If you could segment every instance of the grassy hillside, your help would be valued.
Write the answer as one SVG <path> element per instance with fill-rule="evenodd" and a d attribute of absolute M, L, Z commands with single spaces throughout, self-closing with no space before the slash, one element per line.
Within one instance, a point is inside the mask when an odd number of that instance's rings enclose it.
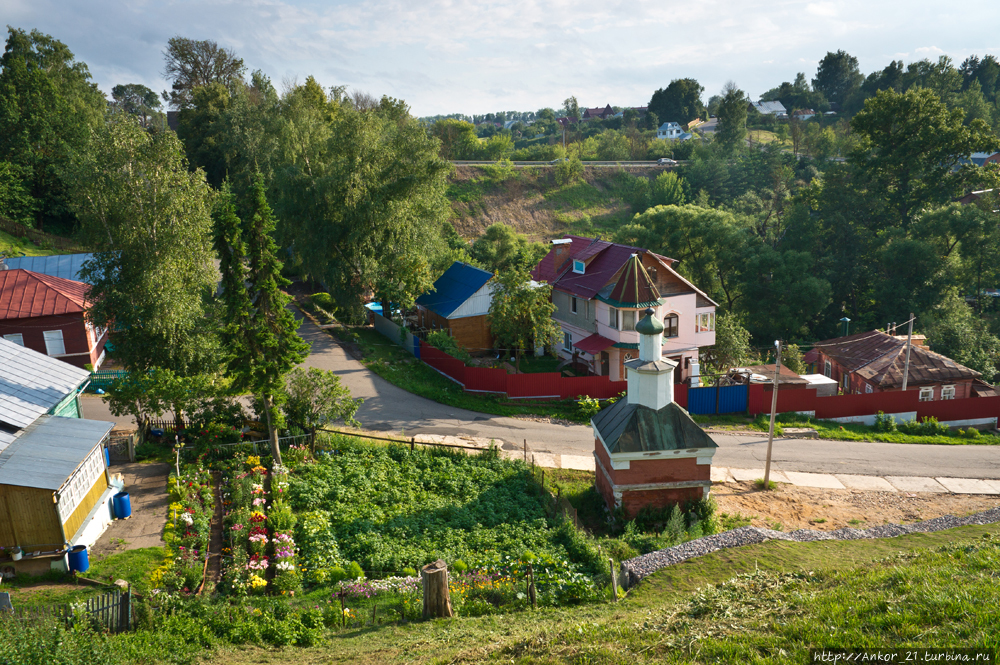
<path fill-rule="evenodd" d="M 458 166 L 452 175 L 447 194 L 452 203 L 452 223 L 462 236 L 470 239 L 478 237 L 492 224 L 501 222 L 534 240 L 544 240 L 570 232 L 585 235 L 613 230 L 633 216 L 628 200 L 629 193 L 620 181 L 619 172 L 625 171 L 633 175 L 653 178 L 662 172 L 661 168 L 617 167 L 590 167 L 585 169 L 582 181 L 561 185 L 555 181 L 555 169 L 548 167 L 529 167 L 515 169 L 509 178 L 498 175 L 494 167 Z"/>

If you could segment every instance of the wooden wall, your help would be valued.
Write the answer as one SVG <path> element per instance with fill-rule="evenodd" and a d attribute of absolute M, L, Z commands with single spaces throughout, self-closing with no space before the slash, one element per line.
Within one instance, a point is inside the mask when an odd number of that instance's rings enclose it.
<path fill-rule="evenodd" d="M 473 354 L 485 352 L 493 348 L 493 339 L 486 316 L 477 316 L 454 319 L 448 319 L 422 307 L 418 307 L 420 325 L 429 330 L 448 330 L 457 343 Z"/>
<path fill-rule="evenodd" d="M 81 502 L 63 525 L 63 529 L 66 535 L 66 540 L 71 540 L 83 523 L 90 512 L 98 502 L 100 498 L 109 486 L 106 472 L 100 474 L 91 488 Z"/>
<path fill-rule="evenodd" d="M 45 550 L 63 546 L 65 539 L 58 517 L 53 491 L 47 490 L 7 485 L 0 485 L 0 545 L 7 546 L 17 545 L 29 549 L 35 546 L 42 546 Z"/>

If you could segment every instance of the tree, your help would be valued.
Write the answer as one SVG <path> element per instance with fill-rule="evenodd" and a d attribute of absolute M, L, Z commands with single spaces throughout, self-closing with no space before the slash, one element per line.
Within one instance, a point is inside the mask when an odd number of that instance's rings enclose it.
<path fill-rule="evenodd" d="M 819 63 L 816 76 L 812 81 L 813 86 L 816 91 L 822 93 L 829 102 L 843 105 L 854 91 L 861 86 L 864 76 L 860 73 L 857 59 L 841 49 L 834 53 L 829 51 Z"/>
<path fill-rule="evenodd" d="M 172 82 L 172 91 L 162 93 L 163 100 L 176 109 L 185 109 L 193 103 L 193 90 L 216 82 L 230 89 L 236 81 L 241 81 L 246 69 L 242 59 L 237 57 L 233 50 L 221 47 L 213 40 L 195 40 L 176 36 L 168 40 L 167 48 L 164 52 L 165 61 L 163 76 Z"/>
<path fill-rule="evenodd" d="M 0 161 L 9 162 L 22 177 L 28 191 L 37 204 L 28 207 L 35 212 L 34 225 L 42 229 L 49 221 L 71 227 L 73 220 L 64 173 L 72 161 L 86 152 L 92 130 L 100 128 L 106 108 L 104 96 L 92 81 L 86 64 L 76 61 L 66 45 L 40 32 L 8 28 L 6 47 L 0 62 Z"/>
<path fill-rule="evenodd" d="M 561 328 L 552 317 L 556 307 L 551 301 L 551 285 L 532 285 L 528 272 L 522 269 L 514 269 L 494 276 L 494 288 L 488 316 L 490 327 L 495 339 L 495 348 L 513 350 L 516 355 L 516 370 L 520 372 L 520 361 L 523 351 L 547 346 L 554 349 L 560 339 Z"/>
<path fill-rule="evenodd" d="M 725 152 L 730 154 L 742 147 L 746 137 L 746 127 L 748 102 L 745 93 L 730 81 L 725 85 L 717 114 L 718 119 L 717 132 L 717 140 Z"/>
<path fill-rule="evenodd" d="M 189 100 L 179 113 L 177 135 L 184 144 L 190 167 L 203 169 L 206 175 L 206 180 L 215 188 L 220 188 L 226 176 L 226 157 L 223 146 L 226 139 L 226 130 L 224 116 L 232 100 L 229 90 L 221 83 L 213 82 L 190 91 Z"/>
<path fill-rule="evenodd" d="M 398 117 L 388 106 L 366 113 L 343 107 L 328 123 L 315 114 L 302 119 L 311 123 L 309 134 L 281 146 L 289 160 L 276 174 L 276 208 L 282 220 L 281 234 L 285 245 L 292 245 L 307 275 L 323 280 L 342 312 L 360 312 L 364 293 L 370 289 L 388 307 L 389 302 L 405 309 L 432 285 L 434 275 L 429 271 L 428 253 L 442 243 L 439 231 L 450 210 L 443 191 L 451 165 L 438 158 L 438 144 L 415 119 Z"/>
<path fill-rule="evenodd" d="M 1000 362 L 1000 339 L 990 333 L 985 323 L 974 316 L 972 311 L 957 291 L 950 291 L 929 315 L 925 329 L 931 349 L 981 373 L 983 380 L 991 383 L 997 375 Z"/>
<path fill-rule="evenodd" d="M 701 96 L 705 88 L 693 78 L 674 79 L 666 88 L 659 89 L 654 92 L 648 105 L 648 110 L 656 114 L 657 118 L 669 122 L 675 122 L 684 125 L 697 118 L 705 118 L 706 110 L 701 100 Z"/>
<path fill-rule="evenodd" d="M 654 182 L 652 194 L 653 205 L 682 205 L 685 201 L 682 178 L 672 171 L 665 171 L 657 176 Z"/>
<path fill-rule="evenodd" d="M 429 130 L 431 135 L 440 141 L 440 147 L 439 154 L 442 159 L 450 160 L 465 159 L 474 159 L 479 156 L 475 153 L 479 150 L 479 141 L 476 135 L 475 127 L 470 123 L 453 119 L 443 119 L 434 123 Z"/>
<path fill-rule="evenodd" d="M 918 211 L 931 204 L 941 205 L 973 186 L 982 175 L 974 166 L 966 165 L 958 167 L 959 159 L 977 151 L 996 150 L 1000 144 L 993 132 L 979 119 L 967 126 L 963 125 L 964 113 L 959 108 L 949 111 L 934 92 L 924 89 L 913 89 L 903 93 L 885 89 L 865 103 L 864 109 L 851 120 L 851 127 L 861 140 L 850 156 L 851 163 L 857 168 L 869 195 L 884 201 L 891 215 L 887 223 L 907 228 Z"/>
<path fill-rule="evenodd" d="M 630 154 L 630 147 L 627 137 L 623 134 L 613 129 L 608 129 L 597 136 L 597 158 L 603 161 L 621 161 L 629 158 Z"/>
<path fill-rule="evenodd" d="M 349 389 L 341 384 L 340 377 L 332 371 L 315 368 L 304 368 L 300 367 L 292 370 L 287 376 L 286 390 L 287 398 L 283 406 L 284 415 L 288 423 L 310 431 L 314 434 L 319 426 L 341 420 L 348 425 L 359 426 L 354 416 L 364 399 L 352 398 Z"/>
<path fill-rule="evenodd" d="M 142 84 L 119 84 L 112 89 L 112 98 L 114 107 L 118 110 L 138 117 L 143 127 L 148 127 L 150 118 L 156 114 L 163 105 L 156 93 Z"/>
<path fill-rule="evenodd" d="M 291 283 L 280 274 L 282 264 L 277 257 L 278 249 L 270 235 L 274 231 L 275 222 L 266 199 L 262 179 L 258 177 L 249 194 L 246 222 L 239 219 L 231 193 L 225 188 L 214 212 L 216 227 L 215 245 L 221 260 L 222 288 L 221 296 L 224 312 L 222 340 L 234 389 L 247 391 L 256 396 L 265 413 L 274 461 L 282 463 L 277 430 L 284 423 L 279 406 L 285 401 L 285 376 L 307 356 L 309 347 L 297 334 L 298 322 L 286 306 L 292 299 L 280 291 L 280 287 Z"/>
<path fill-rule="evenodd" d="M 548 248 L 541 242 L 529 242 L 527 237 L 505 224 L 498 222 L 489 226 L 484 234 L 471 245 L 471 256 L 487 270 L 496 273 L 507 272 L 511 270 L 529 270 L 535 266 L 547 252 Z"/>
<path fill-rule="evenodd" d="M 699 354 L 701 362 L 708 371 L 702 371 L 706 374 L 724 374 L 731 368 L 749 364 L 756 359 L 750 343 L 750 334 L 743 326 L 740 317 L 734 314 L 722 312 L 716 316 L 715 345 L 701 349 Z"/>
<path fill-rule="evenodd" d="M 210 214 L 211 191 L 200 172 L 187 171 L 180 143 L 172 132 L 150 133 L 139 126 L 137 119 L 117 112 L 95 135 L 90 153 L 72 170 L 73 199 L 83 235 L 94 250 L 93 257 L 84 263 L 80 277 L 91 285 L 88 318 L 96 327 L 111 328 L 116 356 L 128 371 L 138 373 L 158 366 L 185 377 L 214 370 L 216 359 L 212 308 L 207 303 L 217 284 L 210 249 L 212 222 Z"/>
<path fill-rule="evenodd" d="M 8 162 L 0 161 L 0 216 L 30 227 L 34 225 L 38 202 L 31 195 L 28 185 L 30 181 L 30 170 L 26 168 Z"/>
<path fill-rule="evenodd" d="M 570 119 L 571 122 L 580 121 L 580 116 L 579 105 L 575 96 L 572 96 L 564 100 L 562 110 L 565 116 Z"/>

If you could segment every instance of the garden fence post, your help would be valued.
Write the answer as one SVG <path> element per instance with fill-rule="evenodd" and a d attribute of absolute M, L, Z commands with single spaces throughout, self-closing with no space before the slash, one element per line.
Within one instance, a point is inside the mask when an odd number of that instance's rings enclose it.
<path fill-rule="evenodd" d="M 344 590 L 338 593 L 341 602 L 342 616 L 342 626 L 346 629 L 346 618 L 347 620 L 345 595 Z"/>
<path fill-rule="evenodd" d="M 410 447 L 411 449 L 411 453 L 414 452 L 415 446 L 415 437 L 411 437 Z"/>
<path fill-rule="evenodd" d="M 528 595 L 533 609 L 537 609 L 537 600 L 532 564 L 528 562 L 528 577 L 529 581 L 528 590 Z"/>
<path fill-rule="evenodd" d="M 524 458 L 524 462 L 527 463 L 527 448 L 526 439 L 524 439 L 524 445 L 523 450 Z"/>
<path fill-rule="evenodd" d="M 618 603 L 617 592 L 617 581 L 614 569 L 614 563 L 613 558 L 609 558 L 609 569 L 611 577 L 611 588 L 612 592 L 613 602 Z"/>

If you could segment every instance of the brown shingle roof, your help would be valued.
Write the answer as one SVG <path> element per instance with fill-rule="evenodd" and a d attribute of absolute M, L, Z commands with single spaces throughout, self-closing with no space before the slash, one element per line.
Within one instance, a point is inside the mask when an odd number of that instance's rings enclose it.
<path fill-rule="evenodd" d="M 637 254 L 632 254 L 609 295 L 609 299 L 617 306 L 632 307 L 646 306 L 659 301 L 660 295 L 642 264 Z"/>
<path fill-rule="evenodd" d="M 906 355 L 906 342 L 876 330 L 815 343 L 815 349 L 822 352 L 850 372 L 857 372 L 859 376 L 884 389 L 901 387 Z M 912 385 L 945 383 L 951 381 L 975 379 L 981 374 L 951 359 L 922 347 L 913 345 L 911 349 L 908 383 Z"/>

